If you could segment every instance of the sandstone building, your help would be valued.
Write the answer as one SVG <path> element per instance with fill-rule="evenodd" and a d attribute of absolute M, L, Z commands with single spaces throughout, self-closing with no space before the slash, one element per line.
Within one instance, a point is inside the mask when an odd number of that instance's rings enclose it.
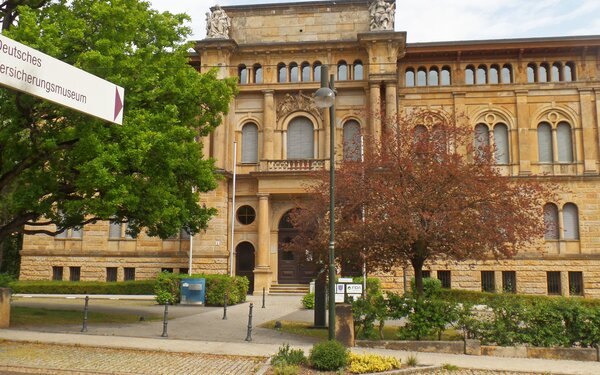
<path fill-rule="evenodd" d="M 328 65 L 336 77 L 336 146 L 338 158 L 344 158 L 344 142 L 359 133 L 380 137 L 382 121 L 365 113 L 381 109 L 388 117 L 407 107 L 428 106 L 467 114 L 474 134 L 486 134 L 501 152 L 497 163 L 504 173 L 519 179 L 542 175 L 561 186 L 560 202 L 550 202 L 543 208 L 545 220 L 555 223 L 556 230 L 546 232 L 544 250 L 522 249 L 515 259 L 427 265 L 429 276 L 440 278 L 446 287 L 478 290 L 511 289 L 521 293 L 600 296 L 600 36 L 565 37 L 422 43 L 407 43 L 411 33 L 394 31 L 392 11 L 396 1 L 340 0 L 256 5 L 214 7 L 208 17 L 207 38 L 197 41 L 192 63 L 200 72 L 217 67 L 222 77 L 238 76 L 240 92 L 222 126 L 204 140 L 206 157 L 213 157 L 225 176 L 217 190 L 205 196 L 206 203 L 220 210 L 207 231 L 193 237 L 193 272 L 232 273 L 251 277 L 255 292 L 276 284 L 308 283 L 315 270 L 301 266 L 293 254 L 282 251 L 279 245 L 294 235 L 285 218 L 303 192 L 307 171 L 329 167 L 329 119 L 315 106 L 311 95 L 318 89 L 321 66 Z M 138 239 L 126 238 L 125 228 L 104 222 L 88 225 L 81 231 L 67 231 L 60 239 L 41 235 L 25 236 L 22 254 L 21 279 L 123 280 L 152 278 L 163 269 L 187 273 L 190 241 L 184 236 L 164 241 L 142 235 Z M 383 278 L 386 288 L 403 289 L 406 278 L 402 269 Z M 234 203 L 232 173 L 235 162 L 237 177 Z"/>

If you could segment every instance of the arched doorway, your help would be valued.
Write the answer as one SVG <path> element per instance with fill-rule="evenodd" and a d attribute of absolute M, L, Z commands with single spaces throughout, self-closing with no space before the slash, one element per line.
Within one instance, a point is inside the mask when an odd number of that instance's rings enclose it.
<path fill-rule="evenodd" d="M 236 276 L 244 276 L 248 278 L 249 282 L 249 286 L 248 293 L 252 294 L 254 290 L 254 279 L 255 257 L 255 249 L 253 245 L 249 242 L 242 242 L 236 246 Z"/>
<path fill-rule="evenodd" d="M 317 269 L 316 265 L 312 263 L 299 253 L 284 250 L 282 245 L 291 242 L 298 232 L 292 225 L 289 220 L 290 210 L 281 219 L 278 226 L 278 284 L 307 284 L 315 278 Z"/>

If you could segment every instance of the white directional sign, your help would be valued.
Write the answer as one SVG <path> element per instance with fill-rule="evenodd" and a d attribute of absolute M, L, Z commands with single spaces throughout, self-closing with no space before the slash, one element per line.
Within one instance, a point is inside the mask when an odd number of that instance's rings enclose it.
<path fill-rule="evenodd" d="M 0 84 L 65 106 L 117 124 L 122 124 L 123 116 L 124 89 L 114 84 L 15 41 L 0 34 Z"/>

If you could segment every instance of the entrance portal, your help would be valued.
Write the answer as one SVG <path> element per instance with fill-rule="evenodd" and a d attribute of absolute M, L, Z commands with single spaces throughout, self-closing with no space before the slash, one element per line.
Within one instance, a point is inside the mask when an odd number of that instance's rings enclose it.
<path fill-rule="evenodd" d="M 307 284 L 315 278 L 317 273 L 317 268 L 315 264 L 306 259 L 307 257 L 297 252 L 288 251 L 283 249 L 283 244 L 291 242 L 298 232 L 291 224 L 289 220 L 290 210 L 280 220 L 278 228 L 278 284 Z"/>
<path fill-rule="evenodd" d="M 254 247 L 251 243 L 247 242 L 243 242 L 238 244 L 236 248 L 236 268 L 235 272 L 237 276 L 244 276 L 248 278 L 249 282 L 249 286 L 248 293 L 252 294 L 254 290 L 254 279 L 255 257 L 255 251 Z"/>

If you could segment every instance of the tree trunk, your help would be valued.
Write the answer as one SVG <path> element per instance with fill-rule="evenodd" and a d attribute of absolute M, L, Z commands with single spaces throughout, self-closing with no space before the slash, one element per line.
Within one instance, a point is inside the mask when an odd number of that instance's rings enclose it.
<path fill-rule="evenodd" d="M 411 263 L 413 267 L 415 278 L 415 288 L 417 297 L 422 297 L 423 295 L 423 278 L 422 269 L 424 262 L 425 261 L 419 258 L 417 259 L 413 259 L 412 258 Z"/>

